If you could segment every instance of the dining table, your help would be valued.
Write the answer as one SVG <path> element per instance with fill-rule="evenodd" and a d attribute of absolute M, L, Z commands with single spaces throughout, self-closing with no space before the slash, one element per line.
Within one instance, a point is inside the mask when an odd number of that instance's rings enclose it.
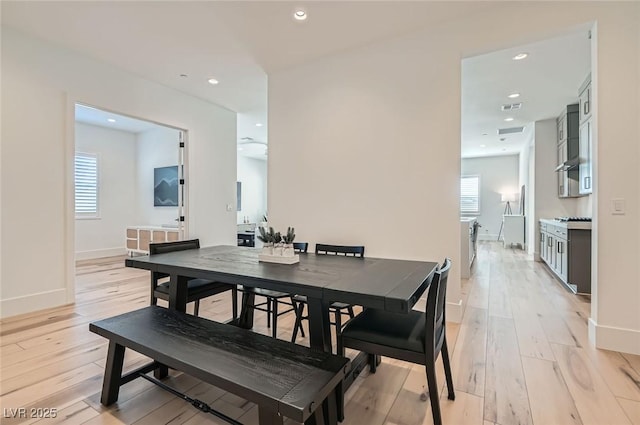
<path fill-rule="evenodd" d="M 306 296 L 308 304 L 309 344 L 311 348 L 327 352 L 332 352 L 330 324 L 330 306 L 333 301 L 398 313 L 409 313 L 428 287 L 438 266 L 437 262 L 365 257 L 361 258 L 307 253 L 299 254 L 299 262 L 294 264 L 281 264 L 259 261 L 260 248 L 219 245 L 152 255 L 132 257 L 125 260 L 125 266 L 167 274 L 170 278 L 169 299 L 169 308 L 184 312 L 186 308 L 187 292 L 187 281 L 195 277 L 235 285 L 255 287 Z M 244 291 L 240 316 L 233 324 L 248 329 L 253 328 L 254 292 Z M 354 372 L 344 380 L 346 391 L 369 358 L 362 353 L 352 361 Z"/>

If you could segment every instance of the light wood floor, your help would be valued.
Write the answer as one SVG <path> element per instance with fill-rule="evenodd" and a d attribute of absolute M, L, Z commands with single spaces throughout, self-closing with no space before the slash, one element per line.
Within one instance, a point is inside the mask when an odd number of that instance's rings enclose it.
<path fill-rule="evenodd" d="M 607 425 L 640 424 L 640 357 L 595 349 L 587 342 L 587 321 L 590 308 L 589 299 L 569 294 L 540 263 L 535 263 L 519 250 L 504 249 L 497 243 L 481 243 L 473 278 L 462 283 L 465 311 L 461 324 L 448 324 L 456 400 L 441 399 L 444 424 L 499 425 L 526 424 L 547 425 L 590 424 Z M 106 352 L 106 341 L 88 330 L 89 322 L 148 305 L 148 272 L 124 268 L 122 257 L 79 263 L 77 269 L 77 303 L 73 305 L 0 321 L 0 403 L 3 410 L 2 424 L 32 423 L 49 424 L 185 424 L 224 423 L 197 410 L 144 380 L 136 380 L 122 387 L 118 404 L 108 409 L 98 404 Z M 364 372 L 347 394 L 345 424 L 382 425 L 415 425 L 432 423 L 429 403 L 418 400 L 425 383 L 423 367 L 385 359 L 375 375 Z M 246 424 L 257 424 L 257 409 L 254 405 L 183 374 L 173 373 L 169 380 L 171 384 Z M 230 317 L 230 300 L 222 297 L 206 299 L 200 309 L 203 317 L 223 319 Z M 57 408 L 56 419 L 9 418 L 12 408 Z M 289 339 L 293 320 L 291 314 L 279 320 L 280 338 Z M 132 369 L 146 362 L 142 356 L 127 352 L 126 369 Z M 265 317 L 258 314 L 256 330 L 267 334 Z M 440 392 L 444 393 L 442 368 L 438 365 Z"/>

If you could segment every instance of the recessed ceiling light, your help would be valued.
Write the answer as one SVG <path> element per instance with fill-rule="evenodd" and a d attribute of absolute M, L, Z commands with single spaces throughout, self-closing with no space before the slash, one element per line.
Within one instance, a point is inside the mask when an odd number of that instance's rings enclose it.
<path fill-rule="evenodd" d="M 509 94 L 508 97 L 511 98 L 516 98 L 520 96 L 520 94 L 518 93 L 511 93 L 513 94 Z"/>
<path fill-rule="evenodd" d="M 514 120 L 514 118 L 510 117 L 506 118 L 503 120 L 509 122 Z"/>
<path fill-rule="evenodd" d="M 208 78 L 208 82 L 213 85 L 215 85 L 219 84 L 219 81 L 218 80 L 214 78 L 210 78 L 209 80 Z"/>
<path fill-rule="evenodd" d="M 106 120 L 111 123 L 115 123 L 117 121 L 115 120 L 116 119 L 110 118 Z"/>
<path fill-rule="evenodd" d="M 506 141 L 506 138 L 500 138 L 499 140 L 503 142 Z"/>
<path fill-rule="evenodd" d="M 486 136 L 489 134 L 487 133 L 482 133 L 482 136 Z"/>
<path fill-rule="evenodd" d="M 486 148 L 486 145 L 485 144 L 481 144 L 480 147 L 481 148 Z"/>
<path fill-rule="evenodd" d="M 189 76 L 186 74 L 180 74 L 179 76 L 182 78 L 186 78 Z"/>
<path fill-rule="evenodd" d="M 243 151 L 243 148 L 242 147 L 238 147 L 237 150 L 239 151 Z"/>
<path fill-rule="evenodd" d="M 308 16 L 305 10 L 301 9 L 297 9 L 293 14 L 294 18 L 295 19 L 299 21 L 303 21 L 307 19 Z"/>
<path fill-rule="evenodd" d="M 264 125 L 261 123 L 256 123 L 256 125 L 255 123 L 256 127 L 261 127 Z"/>
<path fill-rule="evenodd" d="M 524 53 L 524 52 L 516 55 L 511 59 L 516 60 L 521 60 L 526 58 L 527 56 L 528 58 L 528 53 Z"/>

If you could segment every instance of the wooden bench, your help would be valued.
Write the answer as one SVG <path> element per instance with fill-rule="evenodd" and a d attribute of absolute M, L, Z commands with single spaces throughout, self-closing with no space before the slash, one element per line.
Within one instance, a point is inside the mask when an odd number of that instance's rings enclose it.
<path fill-rule="evenodd" d="M 183 372 L 259 405 L 260 425 L 282 424 L 284 416 L 299 422 L 320 425 L 337 423 L 337 398 L 342 390 L 342 380 L 349 371 L 350 363 L 347 358 L 318 351 L 272 338 L 230 325 L 220 323 L 155 306 L 145 308 L 89 324 L 91 331 L 110 340 L 101 398 L 102 405 L 109 405 L 117 401 L 120 386 L 164 365 Z M 156 360 L 155 362 L 123 376 L 122 371 L 125 347 Z"/>

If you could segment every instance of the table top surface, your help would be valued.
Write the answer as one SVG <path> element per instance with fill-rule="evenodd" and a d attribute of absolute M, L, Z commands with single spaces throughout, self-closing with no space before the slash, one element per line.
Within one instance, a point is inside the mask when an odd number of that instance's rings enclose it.
<path fill-rule="evenodd" d="M 330 302 L 336 301 L 405 313 L 409 311 L 428 286 L 438 265 L 434 262 L 371 258 L 359 258 L 329 255 L 300 254 L 300 263 L 290 265 L 258 262 L 259 249 L 231 246 L 215 246 L 197 249 L 129 258 L 125 266 L 195 278 L 201 278 L 304 295 Z"/>

